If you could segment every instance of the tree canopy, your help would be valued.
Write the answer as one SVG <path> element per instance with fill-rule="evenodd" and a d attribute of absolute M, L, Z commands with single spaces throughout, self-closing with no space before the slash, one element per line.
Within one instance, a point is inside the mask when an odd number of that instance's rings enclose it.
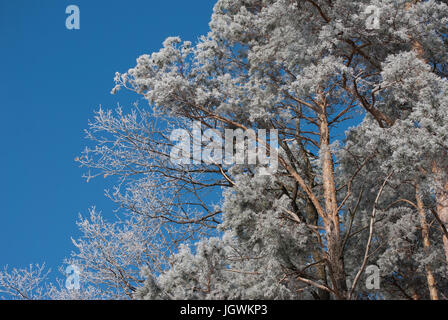
<path fill-rule="evenodd" d="M 80 265 L 83 287 L 98 298 L 180 299 L 447 299 L 448 291 L 448 81 L 448 6 L 444 1 L 374 0 L 370 1 L 324 0 L 217 0 L 210 23 L 210 31 L 195 43 L 175 37 L 166 38 L 160 51 L 139 56 L 135 67 L 116 75 L 114 93 L 119 94 L 120 89 L 132 91 L 145 99 L 145 105 L 109 110 L 99 109 L 86 132 L 92 143 L 77 160 L 90 171 L 86 177 L 105 176 L 116 181 L 116 188 L 107 195 L 122 208 L 122 219 L 110 224 L 92 209 L 90 218 L 78 221 L 84 237 L 74 241 L 77 250 L 67 262 Z M 265 145 L 268 155 L 278 157 L 278 171 L 268 175 L 260 174 L 260 163 L 229 164 L 206 162 L 176 163 L 169 155 L 175 144 L 169 136 L 174 129 L 191 131 L 195 122 L 201 132 L 210 129 L 224 140 L 227 130 L 278 130 L 278 149 Z M 379 271 L 379 286 L 369 286 L 369 269 Z M 211 142 L 204 139 L 195 144 L 203 151 Z M 5 279 L 0 271 L 0 286 L 5 286 Z"/>

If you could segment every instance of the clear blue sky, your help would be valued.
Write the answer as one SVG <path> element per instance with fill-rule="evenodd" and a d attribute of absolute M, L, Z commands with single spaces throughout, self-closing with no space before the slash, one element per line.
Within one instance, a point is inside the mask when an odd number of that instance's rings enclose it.
<path fill-rule="evenodd" d="M 44 262 L 55 271 L 62 261 L 73 249 L 70 238 L 78 235 L 75 222 L 79 213 L 87 214 L 88 208 L 94 205 L 108 217 L 113 216 L 113 205 L 103 195 L 108 182 L 98 178 L 87 184 L 81 176 L 84 171 L 74 161 L 86 144 L 83 131 L 94 110 L 101 105 L 112 109 L 118 103 L 129 107 L 138 97 L 121 93 L 115 96 L 109 94 L 114 85 L 113 78 L 116 71 L 123 72 L 135 65 L 135 59 L 141 54 L 156 51 L 167 36 L 179 36 L 186 40 L 196 41 L 199 36 L 206 33 L 214 2 L 210 0 L 175 0 L 167 1 L 145 0 L 110 1 L 100 0 L 0 0 L 0 140 L 1 146 L 0 169 L 0 267 L 6 264 L 19 267 Z M 78 5 L 81 13 L 81 30 L 67 30 L 65 26 L 65 9 L 70 4 Z"/>

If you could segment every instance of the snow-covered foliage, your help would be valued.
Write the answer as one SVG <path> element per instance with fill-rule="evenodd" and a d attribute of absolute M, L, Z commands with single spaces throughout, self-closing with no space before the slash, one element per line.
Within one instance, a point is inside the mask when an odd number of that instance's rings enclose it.
<path fill-rule="evenodd" d="M 89 171 L 86 177 L 115 176 L 118 186 L 107 194 L 125 213 L 110 224 L 93 210 L 89 219 L 80 218 L 79 225 L 84 237 L 74 241 L 77 250 L 67 262 L 81 265 L 84 288 L 96 298 L 179 299 L 447 299 L 448 291 L 448 81 L 448 7 L 444 1 L 372 0 L 217 0 L 210 24 L 210 32 L 194 44 L 176 37 L 166 38 L 160 51 L 138 57 L 136 66 L 122 74 L 116 73 L 114 93 L 126 88 L 144 97 L 149 106 L 117 111 L 98 110 L 86 134 L 93 143 L 78 160 Z M 195 163 L 191 165 L 173 163 L 170 158 L 170 132 L 175 129 L 189 129 L 193 120 L 223 136 L 226 129 L 277 129 L 280 149 L 269 153 L 279 157 L 279 170 L 271 176 L 260 176 L 257 164 L 237 165 Z M 367 265 L 379 266 L 381 282 L 378 289 L 366 287 Z M 366 24 L 372 6 L 379 12 L 378 28 L 371 28 Z M 64 290 L 54 290 L 53 298 L 66 298 Z"/>

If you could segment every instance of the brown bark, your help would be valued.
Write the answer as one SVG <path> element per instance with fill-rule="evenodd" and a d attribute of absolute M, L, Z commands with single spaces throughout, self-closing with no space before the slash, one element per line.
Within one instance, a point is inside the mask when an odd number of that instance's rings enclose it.
<path fill-rule="evenodd" d="M 307 222 L 311 225 L 318 226 L 318 216 L 317 212 L 311 202 L 312 201 L 307 201 L 306 210 L 306 214 Z M 326 268 L 324 264 L 319 264 L 315 266 L 316 271 L 315 273 L 317 279 L 321 280 L 326 287 L 328 285 L 327 280 Z M 325 290 L 319 289 L 318 294 L 320 300 L 329 300 L 330 296 L 329 292 Z M 312 254 L 314 261 L 319 261 L 323 260 L 322 253 L 317 250 L 313 250 Z"/>
<path fill-rule="evenodd" d="M 444 172 L 446 172 L 447 168 L 441 168 L 435 161 L 432 166 L 432 170 L 436 175 L 436 182 L 442 186 L 441 190 L 436 193 L 436 212 L 439 218 L 446 227 L 448 223 L 448 180 L 444 176 Z M 418 58 L 426 62 L 424 56 L 424 49 L 421 43 L 417 41 L 412 39 L 412 36 L 409 37 L 413 40 L 412 43 L 413 49 L 417 54 Z M 448 239 L 444 233 L 442 238 L 446 261 L 448 262 Z M 405 8 L 407 10 L 411 9 L 413 4 L 419 2 L 419 0 L 414 0 L 406 3 Z"/>
<path fill-rule="evenodd" d="M 334 163 L 330 148 L 330 137 L 328 121 L 326 111 L 327 104 L 322 96 L 321 98 L 321 111 L 319 115 L 320 145 L 322 168 L 322 179 L 325 202 L 325 211 L 327 218 L 325 225 L 327 240 L 329 265 L 331 269 L 330 271 L 334 288 L 334 291 L 338 293 L 338 299 L 345 299 L 347 296 L 347 289 L 345 268 L 343 254 L 343 247 L 340 232 L 340 225 L 334 173 Z"/>
<path fill-rule="evenodd" d="M 314 226 L 318 226 L 318 214 L 316 209 L 309 198 L 306 203 L 306 207 L 305 210 L 307 223 Z M 314 185 L 314 174 L 313 169 L 308 157 L 302 144 L 301 145 L 301 154 L 305 161 L 306 166 L 305 171 L 306 176 L 310 189 L 312 189 Z M 316 278 L 320 280 L 325 286 L 328 286 L 327 279 L 327 275 L 325 265 L 321 263 L 315 266 L 315 272 Z M 318 289 L 318 296 L 319 300 L 330 300 L 330 293 L 327 291 L 322 289 Z M 315 262 L 324 260 L 321 251 L 317 250 L 313 250 L 312 255 Z M 319 234 L 317 240 L 320 244 L 321 240 Z"/>
<path fill-rule="evenodd" d="M 423 202 L 419 193 L 419 188 L 417 184 L 416 191 L 416 197 L 418 213 L 419 213 L 421 229 L 424 247 L 425 251 L 429 253 L 431 246 L 429 236 L 429 226 L 426 219 L 426 215 Z M 438 300 L 438 292 L 435 279 L 430 265 L 428 263 L 425 267 L 427 282 L 431 300 Z"/>
<path fill-rule="evenodd" d="M 441 222 L 446 226 L 448 226 L 448 180 L 444 177 L 443 170 L 438 164 L 434 162 L 433 165 L 433 171 L 436 175 L 437 183 L 441 188 L 436 191 L 436 213 Z M 445 253 L 445 258 L 448 264 L 448 239 L 445 233 L 443 233 L 442 238 L 444 251 Z"/>

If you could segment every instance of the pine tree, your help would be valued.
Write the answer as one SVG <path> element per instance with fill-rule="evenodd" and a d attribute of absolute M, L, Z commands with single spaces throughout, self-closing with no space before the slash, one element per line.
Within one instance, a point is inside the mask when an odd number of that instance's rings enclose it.
<path fill-rule="evenodd" d="M 159 52 L 140 56 L 135 67 L 122 74 L 116 73 L 114 94 L 123 88 L 142 96 L 149 106 L 135 106 L 130 112 L 99 110 L 87 131 L 89 137 L 96 145 L 85 150 L 78 161 L 89 170 L 88 179 L 100 175 L 116 177 L 117 187 L 107 195 L 123 209 L 127 219 L 108 224 L 96 213 L 78 223 L 85 237 L 73 242 L 77 248 L 71 259 L 82 266 L 91 294 L 101 298 L 186 299 L 446 299 L 448 294 L 448 156 L 448 40 L 448 8 L 446 1 L 372 0 L 217 0 L 210 23 L 210 31 L 194 44 L 176 37 L 167 38 Z M 260 163 L 229 164 L 216 161 L 176 162 L 171 156 L 173 144 L 169 133 L 183 128 L 192 134 L 193 123 L 200 134 L 211 128 L 217 137 L 225 139 L 227 130 L 277 130 L 279 147 L 259 141 L 270 158 L 278 158 L 278 170 L 266 176 Z M 380 287 L 372 289 L 368 287 L 370 265 L 379 267 Z M 199 141 L 193 140 L 193 150 L 209 146 L 207 139 Z M 67 292 L 53 288 L 53 297 L 67 297 Z"/>
<path fill-rule="evenodd" d="M 276 128 L 280 133 L 279 172 L 270 182 L 256 183 L 260 179 L 253 167 L 231 168 L 223 175 L 233 182 L 225 197 L 221 229 L 234 235 L 239 246 L 263 251 L 281 264 L 287 287 L 296 292 L 307 291 L 300 284 L 313 287 L 306 292 L 315 297 L 345 299 L 368 294 L 356 289 L 367 262 L 381 264 L 383 277 L 406 297 L 438 297 L 437 287 L 444 289 L 443 276 L 446 266 L 435 253 L 442 248 L 445 191 L 444 185 L 446 142 L 446 38 L 447 6 L 438 0 L 411 3 L 407 1 L 217 1 L 210 25 L 212 31 L 195 46 L 178 38 L 168 38 L 160 52 L 140 57 L 136 67 L 117 77 L 117 88 L 126 87 L 144 96 L 149 103 L 170 116 L 198 121 L 221 132 L 226 128 Z M 299 236 L 311 242 L 301 250 L 279 238 L 270 239 L 259 224 L 270 219 L 276 219 L 277 234 L 283 225 L 289 228 L 287 239 L 300 227 L 309 230 Z M 337 135 L 352 122 L 346 120 L 360 115 L 365 114 L 365 120 L 349 134 L 346 143 L 338 146 Z M 368 28 L 369 10 L 373 6 L 379 14 L 377 28 Z M 428 225 L 430 211 L 442 223 L 441 228 Z M 281 209 L 274 207 L 274 198 L 282 202 Z M 404 289 L 399 282 L 409 275 Z M 407 272 L 397 278 L 394 272 Z M 302 241 L 293 236 L 292 243 Z M 352 234 L 355 225 L 361 229 Z"/>

